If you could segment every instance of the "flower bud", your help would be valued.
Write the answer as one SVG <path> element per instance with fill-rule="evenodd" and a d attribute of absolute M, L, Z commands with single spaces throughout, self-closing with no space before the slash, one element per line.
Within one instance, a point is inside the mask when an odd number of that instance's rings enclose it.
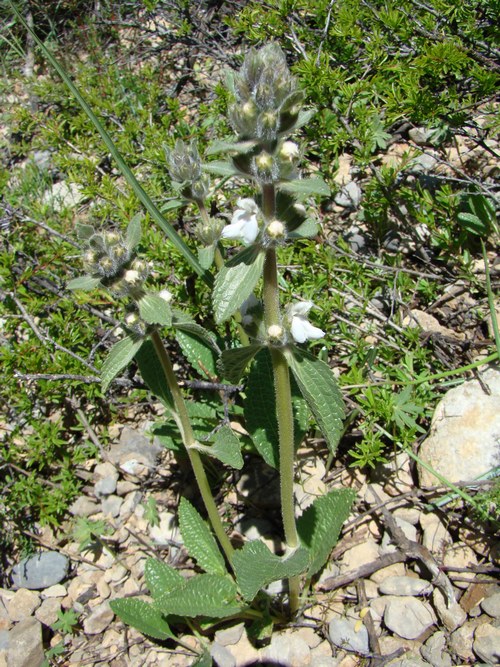
<path fill-rule="evenodd" d="M 293 162 L 299 157 L 300 153 L 299 146 L 295 142 L 289 141 L 285 141 L 281 146 L 279 153 L 280 158 L 285 161 Z"/>
<path fill-rule="evenodd" d="M 275 325 L 268 326 L 267 333 L 269 337 L 269 338 L 273 340 L 277 340 L 281 339 L 284 333 L 284 332 L 283 328 L 279 325 Z"/>
<path fill-rule="evenodd" d="M 278 220 L 274 220 L 267 226 L 266 231 L 269 237 L 273 239 L 280 239 L 284 237 L 286 233 L 286 229 L 284 224 Z"/>
<path fill-rule="evenodd" d="M 120 235 L 115 232 L 111 231 L 109 232 L 105 232 L 103 235 L 104 242 L 105 242 L 107 246 L 111 246 L 115 245 L 119 243 L 121 239 Z"/>
<path fill-rule="evenodd" d="M 130 285 L 134 286 L 138 285 L 141 281 L 141 277 L 138 271 L 130 269 L 126 271 L 123 277 L 124 282 L 129 284 Z"/>

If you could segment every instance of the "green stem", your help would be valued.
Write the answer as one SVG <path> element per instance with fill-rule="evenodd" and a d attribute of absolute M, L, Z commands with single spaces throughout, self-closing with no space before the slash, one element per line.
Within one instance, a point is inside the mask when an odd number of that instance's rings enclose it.
<path fill-rule="evenodd" d="M 185 447 L 212 527 L 229 562 L 234 552 L 233 548 L 226 534 L 213 497 L 200 455 L 193 447 L 197 442 L 193 432 L 186 405 L 173 368 L 170 357 L 157 331 L 153 331 L 151 337 L 169 388 L 171 392 L 176 410 L 183 443 Z"/>
<path fill-rule="evenodd" d="M 294 479 L 294 439 L 293 416 L 289 370 L 285 357 L 279 349 L 270 347 L 276 398 L 276 409 L 279 437 L 280 486 L 281 509 L 285 538 L 288 549 L 292 550 L 298 548 L 299 542 L 295 519 L 295 508 L 293 487 Z M 266 252 L 263 275 L 263 294 L 265 325 L 267 330 L 272 326 L 281 326 L 276 250 L 270 247 Z M 263 186 L 263 212 L 267 222 L 275 216 L 275 190 L 274 185 L 268 184 Z M 291 577 L 289 581 L 289 590 L 290 610 L 293 615 L 297 611 L 299 604 L 300 581 L 299 577 Z"/>
<path fill-rule="evenodd" d="M 481 238 L 481 243 L 482 253 L 485 270 L 486 286 L 490 313 L 492 324 L 492 328 L 497 352 L 500 357 L 500 333 L 498 325 L 497 316 L 493 294 L 491 286 L 491 281 L 488 258 L 484 241 Z"/>

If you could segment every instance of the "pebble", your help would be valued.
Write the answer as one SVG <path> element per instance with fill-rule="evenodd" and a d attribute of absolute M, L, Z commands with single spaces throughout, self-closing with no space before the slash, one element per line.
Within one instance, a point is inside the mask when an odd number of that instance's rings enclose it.
<path fill-rule="evenodd" d="M 20 621 L 32 615 L 36 609 L 40 606 L 41 602 L 38 594 L 31 590 L 22 587 L 21 589 L 17 590 L 8 605 L 8 612 L 9 616 L 12 621 Z"/>
<path fill-rule="evenodd" d="M 113 494 L 114 495 L 109 495 L 103 499 L 101 504 L 102 508 L 102 511 L 105 516 L 109 516 L 113 518 L 117 518 L 120 514 L 120 511 L 124 501 L 123 498 Z"/>
<path fill-rule="evenodd" d="M 68 183 L 65 181 L 61 181 L 54 184 L 51 189 L 46 191 L 42 198 L 43 203 L 51 206 L 57 212 L 61 211 L 66 208 L 75 208 L 84 198 L 82 191 L 82 187 L 76 183 Z"/>
<path fill-rule="evenodd" d="M 45 659 L 42 637 L 42 627 L 39 621 L 34 618 L 28 618 L 15 625 L 8 633 L 8 637 L 7 660 L 5 664 L 9 667 L 42 667 Z"/>
<path fill-rule="evenodd" d="M 426 514 L 422 513 L 420 517 L 420 524 L 423 530 L 422 541 L 423 546 L 432 552 L 438 554 L 444 552 L 448 546 L 453 543 L 453 539 L 439 517 L 433 513 Z"/>
<path fill-rule="evenodd" d="M 363 543 L 356 545 L 345 552 L 342 559 L 339 564 L 342 572 L 346 572 L 360 567 L 360 566 L 378 559 L 379 555 L 379 549 L 378 545 L 373 538 L 369 537 Z"/>
<path fill-rule="evenodd" d="M 61 609 L 61 600 L 57 598 L 46 598 L 42 603 L 40 607 L 35 611 L 35 618 L 46 626 L 51 626 L 58 620 L 58 613 Z"/>
<path fill-rule="evenodd" d="M 491 368 L 482 374 L 481 383 L 477 380 L 470 380 L 457 387 L 449 389 L 436 408 L 431 424 L 430 435 L 424 440 L 419 449 L 419 455 L 423 460 L 451 482 L 470 481 L 484 474 L 497 465 L 500 455 L 500 441 L 498 437 L 498 416 L 500 412 L 500 368 Z M 421 466 L 417 464 L 418 474 L 422 487 L 427 488 L 436 484 L 436 478 Z M 481 384 L 486 384 L 491 394 L 486 393 Z"/>
<path fill-rule="evenodd" d="M 435 587 L 432 598 L 434 607 L 440 619 L 448 630 L 451 632 L 460 626 L 465 622 L 467 615 L 459 604 L 455 602 L 450 606 L 448 606 L 441 591 Z"/>
<path fill-rule="evenodd" d="M 69 512 L 74 516 L 87 517 L 91 516 L 95 514 L 99 511 L 99 505 L 92 499 L 86 496 L 81 496 L 72 503 L 69 508 Z"/>
<path fill-rule="evenodd" d="M 235 659 L 231 652 L 225 647 L 221 645 L 216 641 L 213 641 L 210 647 L 210 654 L 213 659 L 218 667 L 238 667 Z"/>
<path fill-rule="evenodd" d="M 367 234 L 362 231 L 358 226 L 354 225 L 345 233 L 343 237 L 349 246 L 352 252 L 357 253 L 362 253 L 366 249 L 367 245 Z"/>
<path fill-rule="evenodd" d="M 243 635 L 245 630 L 245 623 L 240 623 L 234 626 L 216 631 L 215 635 L 215 639 L 220 645 L 225 646 L 233 645 L 238 643 Z"/>
<path fill-rule="evenodd" d="M 350 209 L 358 208 L 362 197 L 362 192 L 360 187 L 355 181 L 351 181 L 344 185 L 334 198 L 335 203 L 339 206 Z"/>
<path fill-rule="evenodd" d="M 432 136 L 434 131 L 432 129 L 428 129 L 424 127 L 415 127 L 408 130 L 408 135 L 411 140 L 418 145 L 427 145 Z"/>
<path fill-rule="evenodd" d="M 44 551 L 32 556 L 24 559 L 13 568 L 12 575 L 12 580 L 15 587 L 35 590 L 39 590 L 47 588 L 60 582 L 67 576 L 69 567 L 69 559 L 64 555 L 55 551 Z"/>
<path fill-rule="evenodd" d="M 174 514 L 170 512 L 164 511 L 160 514 L 160 521 L 159 525 L 151 526 L 149 528 L 149 534 L 156 544 L 163 546 L 168 546 L 172 540 L 179 541 L 180 536 L 176 524 L 176 518 Z"/>
<path fill-rule="evenodd" d="M 408 596 L 393 596 L 385 608 L 384 617 L 384 623 L 391 631 L 406 639 L 415 639 L 436 622 L 435 614 L 430 606 L 416 598 Z"/>
<path fill-rule="evenodd" d="M 90 615 L 85 618 L 83 625 L 84 633 L 91 635 L 101 634 L 110 624 L 114 617 L 114 613 L 109 606 L 108 602 L 103 602 L 94 608 Z"/>
<path fill-rule="evenodd" d="M 468 568 L 472 565 L 477 565 L 478 563 L 475 552 L 469 546 L 460 544 L 451 546 L 445 552 L 443 560 L 443 564 L 448 567 Z M 463 579 L 470 580 L 474 580 L 476 574 L 470 570 L 468 571 L 454 573 L 453 571 L 449 573 L 449 576 L 457 587 L 463 589 L 469 586 L 469 581 L 460 581 Z M 461 580 L 454 580 L 454 576 Z"/>
<path fill-rule="evenodd" d="M 422 657 L 435 667 L 452 667 L 452 659 L 446 649 L 446 636 L 444 632 L 438 631 L 431 636 L 421 648 L 420 650 Z"/>
<path fill-rule="evenodd" d="M 368 633 L 366 626 L 357 627 L 357 622 L 346 618 L 334 619 L 329 623 L 329 636 L 333 644 L 339 648 L 349 651 L 355 652 L 362 655 L 367 655 L 370 651 Z"/>
<path fill-rule="evenodd" d="M 61 584 L 56 584 L 42 591 L 42 598 L 61 598 L 66 596 L 67 590 L 65 586 Z"/>
<path fill-rule="evenodd" d="M 476 622 L 468 621 L 459 627 L 450 635 L 449 644 L 451 650 L 463 661 L 469 663 L 474 659 L 474 655 L 472 651 L 473 637 L 476 626 Z"/>
<path fill-rule="evenodd" d="M 399 517 L 394 517 L 396 523 L 406 537 L 412 541 L 416 541 L 417 537 L 417 530 L 415 526 Z M 398 549 L 394 543 L 393 543 L 391 535 L 386 531 L 383 536 L 380 548 L 380 553 L 381 555 L 394 552 Z"/>
<path fill-rule="evenodd" d="M 112 494 L 116 491 L 118 475 L 115 470 L 115 475 L 99 479 L 94 485 L 94 493 L 97 498 L 101 499 Z"/>
<path fill-rule="evenodd" d="M 474 633 L 474 640 L 472 648 L 477 657 L 490 665 L 499 664 L 500 662 L 500 628 L 496 627 L 489 623 L 485 623 L 477 627 Z"/>
<path fill-rule="evenodd" d="M 386 595 L 405 596 L 413 596 L 426 595 L 432 592 L 432 585 L 427 581 L 421 579 L 408 576 L 392 576 L 382 581 L 379 585 L 379 592 Z"/>
<path fill-rule="evenodd" d="M 288 667 L 303 667 L 310 663 L 310 648 L 304 640 L 294 634 L 283 634 L 273 633 L 270 644 L 261 651 L 261 662 L 270 662 L 274 664 L 284 664 Z"/>
<path fill-rule="evenodd" d="M 500 591 L 499 591 L 485 598 L 481 603 L 482 610 L 490 616 L 494 618 L 500 618 Z"/>

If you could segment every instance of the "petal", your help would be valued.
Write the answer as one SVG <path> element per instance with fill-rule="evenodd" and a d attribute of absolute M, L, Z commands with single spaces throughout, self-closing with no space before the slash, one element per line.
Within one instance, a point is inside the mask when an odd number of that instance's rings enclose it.
<path fill-rule="evenodd" d="M 256 239 L 259 233 L 259 228 L 256 216 L 251 216 L 249 220 L 246 222 L 242 231 L 242 238 L 245 244 L 249 245 L 253 243 Z"/>
<path fill-rule="evenodd" d="M 293 304 L 290 308 L 290 315 L 292 318 L 297 315 L 300 316 L 306 316 L 313 306 L 313 302 L 309 301 L 303 301 L 305 302 L 300 302 Z"/>
<path fill-rule="evenodd" d="M 241 198 L 237 200 L 237 207 L 249 213 L 256 214 L 259 210 L 257 205 L 252 198 Z"/>
<path fill-rule="evenodd" d="M 232 223 L 230 225 L 226 225 L 223 229 L 221 233 L 221 238 L 238 239 L 242 238 L 242 229 L 244 226 L 244 221 Z"/>
<path fill-rule="evenodd" d="M 312 325 L 306 318 L 299 316 L 294 316 L 291 322 L 290 331 L 295 341 L 299 343 L 303 343 L 307 340 L 315 340 L 323 337 L 325 334 L 322 330 Z"/>

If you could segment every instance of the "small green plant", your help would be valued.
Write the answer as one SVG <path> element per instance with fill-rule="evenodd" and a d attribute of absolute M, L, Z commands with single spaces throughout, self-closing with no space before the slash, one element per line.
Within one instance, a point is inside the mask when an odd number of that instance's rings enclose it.
<path fill-rule="evenodd" d="M 82 552 L 91 552 L 96 560 L 97 560 L 105 549 L 109 552 L 114 554 L 103 538 L 110 534 L 112 530 L 108 524 L 103 520 L 91 520 L 84 517 L 79 517 L 73 529 L 73 537 L 79 544 L 79 550 Z"/>
<path fill-rule="evenodd" d="M 67 634 L 73 634 L 76 630 L 79 620 L 79 615 L 72 609 L 68 609 L 66 610 L 59 610 L 57 614 L 57 620 L 51 625 L 52 629 L 64 635 Z"/>

